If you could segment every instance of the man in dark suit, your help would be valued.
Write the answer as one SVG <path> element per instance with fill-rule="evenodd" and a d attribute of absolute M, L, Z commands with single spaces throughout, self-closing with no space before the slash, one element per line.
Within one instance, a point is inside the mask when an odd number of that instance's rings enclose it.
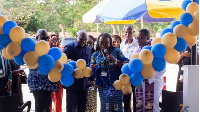
<path fill-rule="evenodd" d="M 67 112 L 75 112 L 77 107 L 77 112 L 85 112 L 86 108 L 87 99 L 88 91 L 88 78 L 84 77 L 85 78 L 76 79 L 76 77 L 72 86 L 66 87 L 67 99 Z M 91 48 L 89 48 L 86 44 L 87 37 L 87 33 L 83 30 L 79 30 L 76 36 L 77 39 L 78 40 L 69 44 L 64 47 L 64 51 L 63 52 L 67 55 L 68 59 L 70 59 L 74 61 L 76 61 L 79 59 L 84 59 L 88 65 L 90 60 L 91 54 Z"/>

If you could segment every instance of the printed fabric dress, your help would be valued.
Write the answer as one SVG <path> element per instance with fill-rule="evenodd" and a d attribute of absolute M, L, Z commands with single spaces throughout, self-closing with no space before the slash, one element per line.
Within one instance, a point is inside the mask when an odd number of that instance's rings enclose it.
<path fill-rule="evenodd" d="M 95 77 L 96 79 L 96 83 L 95 83 L 98 87 L 100 97 L 101 105 L 101 112 L 114 112 L 116 111 L 121 112 L 123 111 L 122 106 L 122 101 L 123 95 L 121 91 L 122 90 L 115 90 L 112 86 L 113 83 L 117 80 L 118 80 L 121 73 L 121 68 L 117 67 L 112 61 L 106 59 L 106 58 L 100 51 L 96 51 L 96 52 L 92 54 L 91 59 L 90 65 L 96 66 L 93 69 L 93 73 L 92 77 Z M 120 49 L 116 48 L 114 48 L 111 53 L 114 57 L 122 62 L 127 61 L 129 61 L 129 59 L 124 56 Z"/>

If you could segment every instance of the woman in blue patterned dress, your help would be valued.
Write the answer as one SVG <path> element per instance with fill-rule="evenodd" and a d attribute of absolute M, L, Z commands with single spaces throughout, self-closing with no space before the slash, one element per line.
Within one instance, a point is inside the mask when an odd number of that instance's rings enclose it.
<path fill-rule="evenodd" d="M 113 85 L 114 81 L 118 80 L 121 73 L 121 68 L 123 64 L 125 61 L 129 61 L 123 54 L 120 49 L 112 47 L 112 41 L 111 36 L 107 33 L 103 33 L 98 37 L 97 46 L 97 51 L 92 54 L 91 59 L 90 65 L 93 70 L 93 75 L 92 77 L 96 78 L 96 83 L 95 83 L 98 87 L 100 97 L 101 105 L 101 112 L 112 112 L 117 111 L 122 112 L 122 95 L 123 97 L 121 90 L 115 90 L 112 85 Z"/>

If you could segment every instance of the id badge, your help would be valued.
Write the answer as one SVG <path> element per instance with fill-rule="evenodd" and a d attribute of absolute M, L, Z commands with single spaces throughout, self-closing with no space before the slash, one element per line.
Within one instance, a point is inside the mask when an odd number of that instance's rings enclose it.
<path fill-rule="evenodd" d="M 105 76 L 106 77 L 107 76 L 107 72 L 106 71 L 102 71 L 101 74 L 101 76 Z"/>
<path fill-rule="evenodd" d="M 1 68 L 0 70 L 0 74 L 3 74 L 3 70 Z"/>

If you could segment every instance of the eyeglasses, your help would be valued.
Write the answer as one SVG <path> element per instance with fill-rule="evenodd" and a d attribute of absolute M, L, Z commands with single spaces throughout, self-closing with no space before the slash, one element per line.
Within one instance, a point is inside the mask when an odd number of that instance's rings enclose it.
<path fill-rule="evenodd" d="M 86 38 L 80 38 L 78 39 L 86 41 L 88 39 Z"/>
<path fill-rule="evenodd" d="M 137 40 L 141 40 L 147 38 L 147 36 L 145 37 L 136 37 Z"/>
<path fill-rule="evenodd" d="M 58 41 L 58 39 L 57 38 L 53 38 L 53 39 L 50 40 L 52 41 Z"/>

